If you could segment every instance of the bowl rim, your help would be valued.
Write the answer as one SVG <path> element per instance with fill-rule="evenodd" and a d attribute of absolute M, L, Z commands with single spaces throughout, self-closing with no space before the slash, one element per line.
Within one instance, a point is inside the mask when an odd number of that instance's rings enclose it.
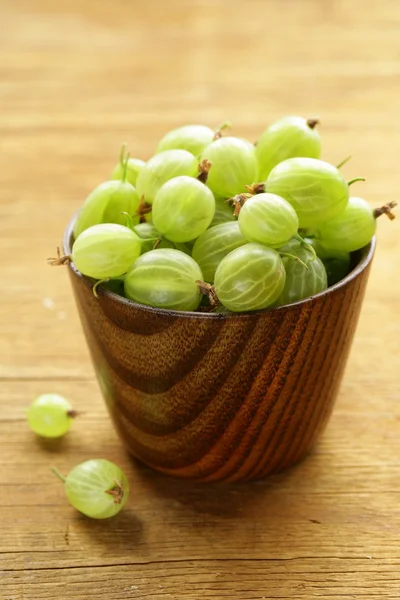
<path fill-rule="evenodd" d="M 133 309 L 160 316 L 167 316 L 171 317 L 225 320 L 249 318 L 253 318 L 257 316 L 291 310 L 308 304 L 320 298 L 334 294 L 338 290 L 348 285 L 360 275 L 371 264 L 376 248 L 376 236 L 375 234 L 370 243 L 358 251 L 361 253 L 360 260 L 347 276 L 334 285 L 319 293 L 294 303 L 272 308 L 267 308 L 248 312 L 226 313 L 187 311 L 182 311 L 157 308 L 135 302 L 103 288 L 99 289 L 99 297 L 104 296 L 116 303 Z M 71 240 L 72 238 L 74 225 L 79 211 L 72 216 L 64 231 L 63 240 L 63 250 L 66 255 L 70 255 L 72 250 Z M 72 261 L 69 261 L 67 266 L 73 274 L 89 287 L 93 287 L 95 280 L 83 275 L 80 271 L 77 270 Z"/>

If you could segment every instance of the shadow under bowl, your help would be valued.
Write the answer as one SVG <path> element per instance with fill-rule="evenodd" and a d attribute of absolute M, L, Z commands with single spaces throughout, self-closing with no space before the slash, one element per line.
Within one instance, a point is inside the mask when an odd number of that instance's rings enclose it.
<path fill-rule="evenodd" d="M 352 271 L 343 280 L 325 291 L 301 302 L 274 309 L 234 314 L 168 311 L 138 304 L 109 291 L 99 290 L 99 299 L 92 292 L 93 281 L 69 265 L 70 277 L 80 317 L 102 392 L 121 440 L 134 456 L 154 469 L 170 475 L 201 481 L 238 481 L 259 479 L 293 465 L 310 451 L 327 423 L 339 388 L 359 316 L 375 248 L 375 238 L 368 246 L 353 255 Z M 71 253 L 74 218 L 64 233 L 64 252 Z"/>

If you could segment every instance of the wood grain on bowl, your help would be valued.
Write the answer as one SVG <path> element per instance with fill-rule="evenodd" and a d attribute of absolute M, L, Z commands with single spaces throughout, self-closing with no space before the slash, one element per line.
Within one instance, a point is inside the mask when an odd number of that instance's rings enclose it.
<path fill-rule="evenodd" d="M 102 291 L 98 299 L 93 295 L 92 282 L 83 276 L 71 265 L 69 269 L 76 301 L 98 379 L 110 413 L 123 442 L 137 458 L 157 470 L 176 476 L 207 481 L 235 481 L 261 478 L 293 465 L 309 452 L 329 418 L 339 387 L 359 315 L 374 249 L 374 242 L 358 254 L 355 268 L 342 282 L 315 297 L 278 309 L 239 314 L 188 313 L 155 309 L 131 302 L 110 292 Z M 64 243 L 65 249 L 69 253 L 71 228 L 68 227 Z"/>

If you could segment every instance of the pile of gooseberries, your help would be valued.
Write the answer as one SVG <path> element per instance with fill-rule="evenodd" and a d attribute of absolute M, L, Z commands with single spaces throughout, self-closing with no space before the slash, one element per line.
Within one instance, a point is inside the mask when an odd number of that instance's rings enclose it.
<path fill-rule="evenodd" d="M 96 187 L 84 202 L 74 224 L 72 255 L 51 260 L 52 265 L 72 261 L 78 271 L 92 279 L 95 295 L 102 285 L 137 303 L 161 309 L 188 311 L 244 312 L 278 307 L 300 301 L 322 292 L 345 277 L 354 263 L 350 255 L 368 245 L 375 233 L 377 217 L 385 213 L 392 219 L 394 202 L 375 210 L 362 198 L 350 196 L 350 186 L 362 177 L 346 181 L 340 169 L 345 161 L 337 167 L 321 159 L 321 143 L 317 119 L 286 117 L 267 127 L 256 144 L 225 133 L 226 123 L 215 131 L 203 125 L 187 125 L 169 132 L 159 142 L 155 155 L 146 162 L 128 155 L 124 146 L 110 179 Z"/>

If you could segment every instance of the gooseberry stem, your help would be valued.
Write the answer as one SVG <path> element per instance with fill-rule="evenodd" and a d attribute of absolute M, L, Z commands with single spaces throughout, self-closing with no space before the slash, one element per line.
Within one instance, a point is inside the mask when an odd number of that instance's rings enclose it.
<path fill-rule="evenodd" d="M 354 183 L 360 181 L 361 181 L 365 182 L 365 178 L 361 177 L 357 177 L 347 182 L 347 185 L 350 186 Z"/>
<path fill-rule="evenodd" d="M 51 469 L 54 474 L 64 483 L 66 482 L 66 478 L 62 475 L 56 467 L 52 467 Z"/>
<path fill-rule="evenodd" d="M 143 243 L 147 242 L 152 241 L 156 242 L 163 239 L 162 237 L 157 237 L 155 238 L 140 238 L 139 242 Z M 135 233 L 136 233 L 135 227 L 134 229 Z"/>
<path fill-rule="evenodd" d="M 297 234 L 293 237 L 296 239 L 300 242 L 302 246 L 303 246 L 312 254 L 313 258 L 312 260 L 315 260 L 317 256 L 315 250 L 312 245 L 306 242 L 304 238 L 303 238 L 298 234 Z"/>
<path fill-rule="evenodd" d="M 229 199 L 228 200 L 232 202 L 234 207 L 234 216 L 238 216 L 242 207 L 247 200 L 252 197 L 252 194 L 248 193 L 243 193 L 235 196 Z"/>
<path fill-rule="evenodd" d="M 254 195 L 262 193 L 266 192 L 265 191 L 265 184 L 266 183 L 263 182 L 259 183 L 254 183 L 250 185 L 245 185 L 245 186 L 249 193 L 253 194 Z"/>
<path fill-rule="evenodd" d="M 339 169 L 347 163 L 352 157 L 353 156 L 348 156 L 337 165 L 336 168 Z"/>
<path fill-rule="evenodd" d="M 212 165 L 212 164 L 208 159 L 204 159 L 199 163 L 198 167 L 199 175 L 197 176 L 197 180 L 205 184 L 207 181 L 209 172 Z"/>
<path fill-rule="evenodd" d="M 124 282 L 124 276 L 120 276 L 122 277 L 114 277 L 106 278 L 99 280 L 94 284 L 92 289 L 93 293 L 96 298 L 99 298 L 99 294 L 97 292 L 97 288 L 102 284 L 107 283 L 111 281 L 119 281 Z"/>
<path fill-rule="evenodd" d="M 152 208 L 152 206 L 144 201 L 144 196 L 142 196 L 140 200 L 140 203 L 136 212 L 136 214 L 143 218 L 145 214 L 151 212 Z"/>
<path fill-rule="evenodd" d="M 117 480 L 115 480 L 113 487 L 108 490 L 106 490 L 106 493 L 114 497 L 114 503 L 117 504 L 121 504 L 122 500 L 123 500 L 124 494 L 123 484 Z"/>
<path fill-rule="evenodd" d="M 123 169 L 122 182 L 125 183 L 126 181 L 127 176 L 128 162 L 130 157 L 130 153 L 128 153 L 123 164 Z"/>
<path fill-rule="evenodd" d="M 231 122 L 227 121 L 226 121 L 219 125 L 215 131 L 214 138 L 213 136 L 213 141 L 215 141 L 221 138 L 222 136 L 223 131 L 232 127 L 232 126 Z"/>
<path fill-rule="evenodd" d="M 127 212 L 123 211 L 121 214 L 125 216 L 127 220 L 127 224 L 126 226 L 130 229 L 134 231 L 133 219 L 131 215 Z"/>
<path fill-rule="evenodd" d="M 98 299 L 99 297 L 97 290 L 97 289 L 101 284 L 106 283 L 110 281 L 110 278 L 105 278 L 96 282 L 93 286 L 93 290 L 92 290 L 95 297 Z"/>
<path fill-rule="evenodd" d="M 320 122 L 318 118 L 308 118 L 306 122 L 310 129 L 314 129 L 319 123 Z"/>
<path fill-rule="evenodd" d="M 158 247 L 160 244 L 162 240 L 162 238 L 160 237 L 155 239 L 155 242 L 153 246 L 153 250 L 158 248 Z"/>
<path fill-rule="evenodd" d="M 297 261 L 307 270 L 309 270 L 308 266 L 298 257 L 290 253 L 282 252 L 281 251 L 279 252 L 280 256 L 286 256 L 293 259 Z"/>
<path fill-rule="evenodd" d="M 61 255 L 60 249 L 61 248 L 57 247 L 57 258 L 49 258 L 47 259 L 47 263 L 51 266 L 59 266 L 68 264 L 71 260 L 71 255 Z"/>
<path fill-rule="evenodd" d="M 69 418 L 73 418 L 73 419 L 77 417 L 79 413 L 77 412 L 79 411 L 73 410 L 69 410 L 68 412 L 67 410 L 67 415 Z"/>
<path fill-rule="evenodd" d="M 394 220 L 397 216 L 390 210 L 397 206 L 397 202 L 394 201 L 387 204 L 379 208 L 374 209 L 373 211 L 373 215 L 375 219 L 380 217 L 381 215 L 385 214 L 390 220 Z"/>
<path fill-rule="evenodd" d="M 200 280 L 196 280 L 196 283 L 201 293 L 207 296 L 212 307 L 216 308 L 222 304 L 216 294 L 215 287 L 210 284 Z"/>
<path fill-rule="evenodd" d="M 122 167 L 124 163 L 124 161 L 126 150 L 127 144 L 125 143 L 123 143 L 121 147 L 119 161 L 121 165 Z"/>

